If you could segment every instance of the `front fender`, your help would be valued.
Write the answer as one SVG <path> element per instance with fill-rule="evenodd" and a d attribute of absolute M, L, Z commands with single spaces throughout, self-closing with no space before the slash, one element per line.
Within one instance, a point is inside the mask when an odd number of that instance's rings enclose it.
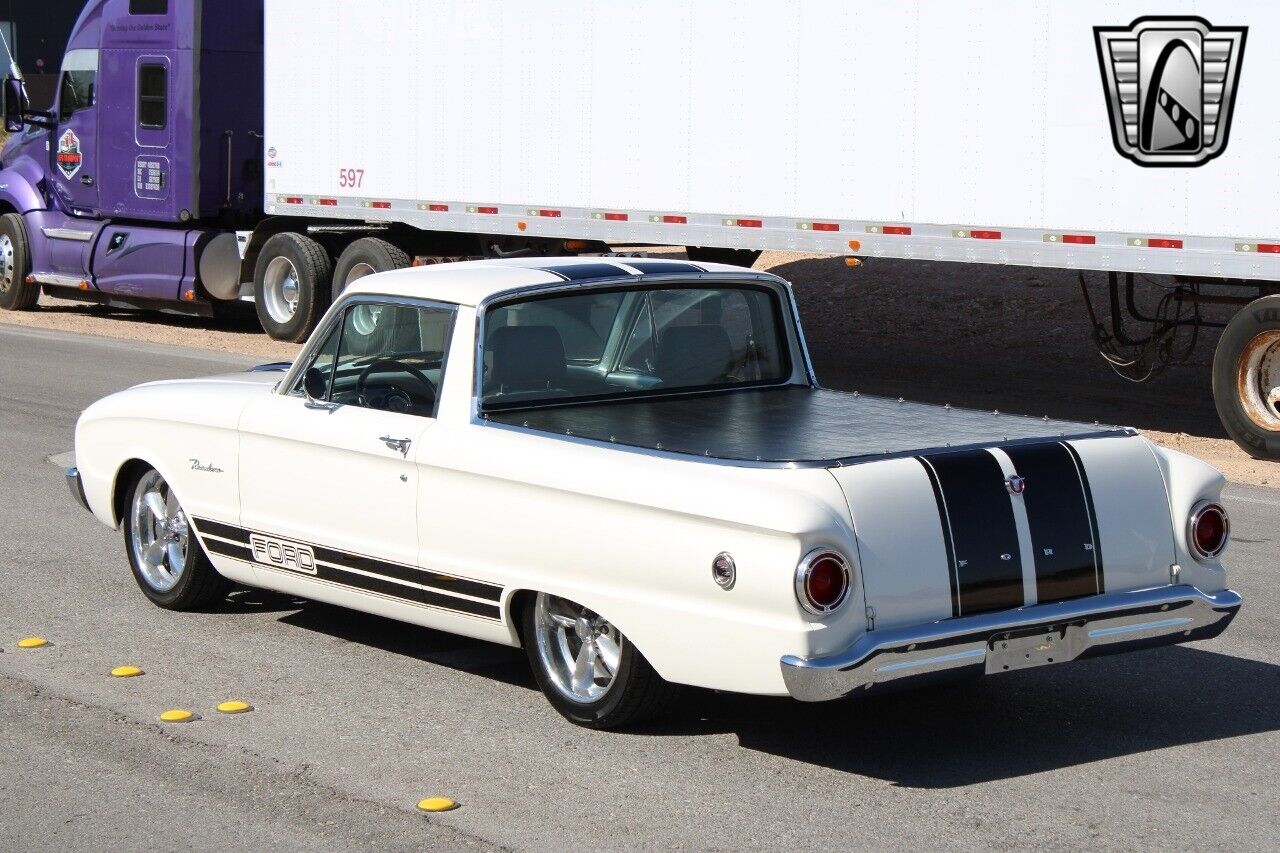
<path fill-rule="evenodd" d="M 0 206 L 7 206 L 20 213 L 24 213 L 34 210 L 42 210 L 46 208 L 44 200 L 37 188 L 44 175 L 36 164 L 28 158 L 21 157 L 8 167 L 0 170 Z"/>

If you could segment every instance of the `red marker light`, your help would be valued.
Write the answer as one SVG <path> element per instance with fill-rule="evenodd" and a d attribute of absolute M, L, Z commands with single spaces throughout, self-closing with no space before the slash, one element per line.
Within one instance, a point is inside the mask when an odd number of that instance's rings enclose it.
<path fill-rule="evenodd" d="M 1077 244 L 1092 245 L 1096 244 L 1096 237 L 1092 235 L 1082 235 L 1064 234 L 1061 238 L 1062 243 Z"/>

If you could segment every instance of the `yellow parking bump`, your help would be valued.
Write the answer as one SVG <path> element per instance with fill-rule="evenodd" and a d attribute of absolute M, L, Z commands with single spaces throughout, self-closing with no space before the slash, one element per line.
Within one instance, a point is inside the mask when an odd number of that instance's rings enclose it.
<path fill-rule="evenodd" d="M 35 636 L 31 636 L 20 639 L 17 643 L 17 647 L 25 649 L 30 649 L 39 648 L 48 645 L 48 641 L 41 637 Z"/>
<path fill-rule="evenodd" d="M 144 671 L 140 667 L 129 665 L 114 667 L 110 672 L 111 676 L 119 678 L 127 678 L 145 675 Z"/>
<path fill-rule="evenodd" d="M 183 709 L 172 709 L 165 711 L 158 715 L 158 719 L 163 722 L 170 722 L 177 723 L 190 721 L 196 718 L 191 711 Z"/>
<path fill-rule="evenodd" d="M 216 707 L 219 712 L 229 714 L 235 714 L 248 712 L 254 710 L 251 704 L 241 700 L 229 700 L 219 703 Z"/>
<path fill-rule="evenodd" d="M 458 808 L 459 804 L 455 801 L 447 797 L 437 796 L 423 799 L 417 803 L 417 809 L 426 812 L 440 812 L 449 811 Z"/>

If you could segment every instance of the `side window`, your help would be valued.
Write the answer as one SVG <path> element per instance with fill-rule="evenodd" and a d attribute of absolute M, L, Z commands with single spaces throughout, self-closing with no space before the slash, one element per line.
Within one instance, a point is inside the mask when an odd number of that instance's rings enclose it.
<path fill-rule="evenodd" d="M 335 403 L 430 417 L 434 417 L 454 312 L 448 309 L 369 303 L 349 306 L 340 322 L 317 352 L 310 366 L 328 373 L 328 399 Z M 300 393 L 301 385 L 293 390 Z"/>
<path fill-rule="evenodd" d="M 141 127 L 153 129 L 163 129 L 167 121 L 167 67 L 156 63 L 144 63 L 139 65 L 137 86 L 138 94 L 137 121 Z"/>
<path fill-rule="evenodd" d="M 340 323 L 330 333 L 313 357 L 307 369 L 314 368 L 319 370 L 327 377 L 327 387 L 332 390 L 334 367 L 342 330 Z M 290 393 L 299 396 L 303 395 L 303 376 L 299 375 Z"/>
<path fill-rule="evenodd" d="M 59 88 L 59 121 L 67 121 L 75 112 L 92 107 L 95 101 L 98 58 L 98 50 L 73 50 L 66 53 Z"/>
<path fill-rule="evenodd" d="M 130 0 L 129 5 L 129 14 L 134 15 L 166 15 L 168 11 L 168 0 Z"/>

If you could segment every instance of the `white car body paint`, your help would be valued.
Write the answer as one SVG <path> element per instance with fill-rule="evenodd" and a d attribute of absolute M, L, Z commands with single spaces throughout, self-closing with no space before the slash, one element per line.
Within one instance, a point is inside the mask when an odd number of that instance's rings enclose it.
<path fill-rule="evenodd" d="M 603 445 L 488 423 L 474 411 L 477 305 L 496 293 L 546 282 L 545 274 L 511 263 L 477 261 L 361 278 L 346 295 L 430 299 L 458 306 L 435 419 L 350 406 L 324 412 L 288 390 L 298 374 L 258 373 L 142 385 L 107 397 L 86 410 L 76 428 L 76 457 L 87 501 L 102 523 L 119 525 L 115 501 L 120 475 L 131 459 L 151 464 L 168 481 L 189 514 L 299 544 L 329 548 L 434 574 L 501 587 L 499 619 L 403 601 L 285 568 L 208 553 L 217 569 L 231 579 L 485 640 L 519 645 L 509 602 L 518 591 L 543 591 L 574 600 L 607 618 L 671 681 L 717 689 L 779 696 L 788 693 L 778 661 L 784 656 L 816 657 L 840 652 L 868 633 L 867 610 L 875 611 L 874 631 L 934 623 L 952 616 L 953 567 L 948 565 L 944 527 L 924 465 L 911 455 L 826 467 L 757 466 Z M 1194 504 L 1217 499 L 1224 480 L 1211 467 L 1131 435 L 1072 441 L 1092 484 L 1108 592 L 1169 585 L 1171 564 L 1180 563 L 1183 580 L 1210 592 L 1226 588 L 1221 565 L 1196 562 L 1186 549 L 1185 519 Z M 797 563 L 814 548 L 838 549 L 850 562 L 854 585 L 845 604 L 825 619 L 809 616 L 799 605 L 792 585 Z M 737 583 L 727 592 L 712 582 L 711 562 L 720 551 L 733 554 Z M 809 368 L 798 324 L 790 332 L 796 376 L 802 381 Z M 381 442 L 383 434 L 412 441 L 405 456 Z M 193 469 L 191 458 L 222 472 Z M 712 272 L 745 271 L 704 264 Z"/>

